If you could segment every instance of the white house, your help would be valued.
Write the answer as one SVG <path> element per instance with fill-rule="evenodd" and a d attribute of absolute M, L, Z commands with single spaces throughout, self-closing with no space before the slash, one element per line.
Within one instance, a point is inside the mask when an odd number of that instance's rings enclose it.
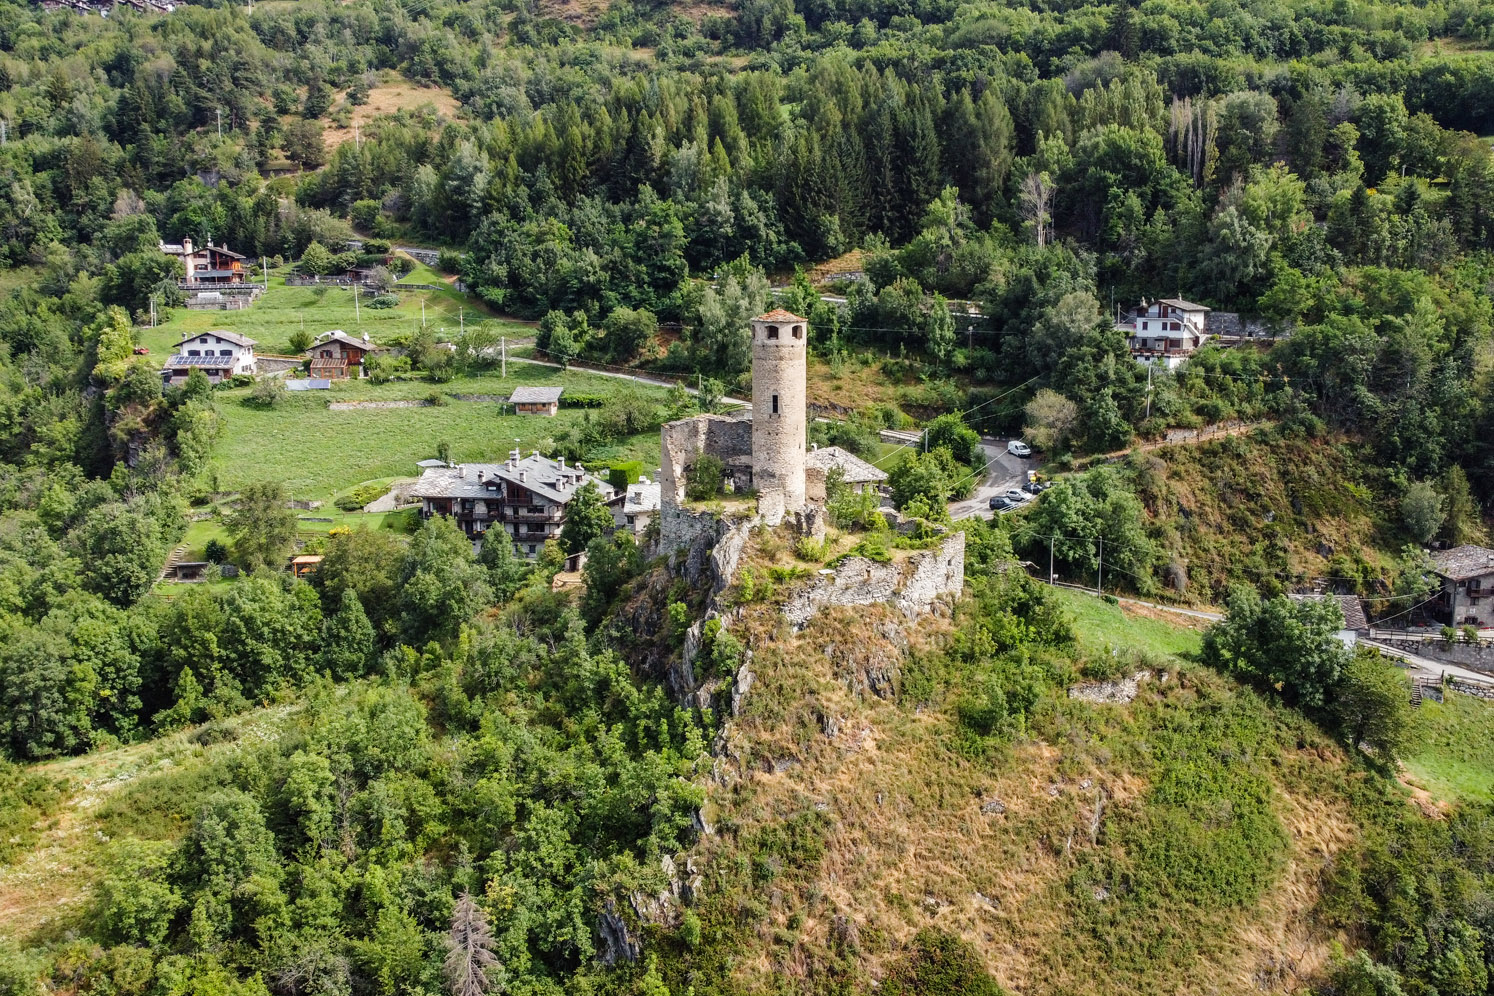
<path fill-rule="evenodd" d="M 1153 302 L 1142 301 L 1140 305 L 1131 309 L 1116 323 L 1115 328 L 1126 334 L 1131 355 L 1140 363 L 1161 365 L 1170 370 L 1179 366 L 1200 347 L 1207 337 L 1206 323 L 1210 308 L 1180 299 L 1163 299 Z"/>
<path fill-rule="evenodd" d="M 622 501 L 613 511 L 616 526 L 637 536 L 643 533 L 659 512 L 661 503 L 661 485 L 645 476 L 637 482 L 628 485 Z"/>
<path fill-rule="evenodd" d="M 223 329 L 190 335 L 180 341 L 161 372 L 166 385 L 179 385 L 185 381 L 193 368 L 202 369 L 212 383 L 218 383 L 240 374 L 254 375 L 258 366 L 254 352 L 255 340 Z"/>

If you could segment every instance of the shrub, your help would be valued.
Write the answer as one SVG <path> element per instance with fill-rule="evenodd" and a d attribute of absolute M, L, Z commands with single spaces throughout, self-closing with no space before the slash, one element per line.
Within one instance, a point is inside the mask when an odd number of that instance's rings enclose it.
<path fill-rule="evenodd" d="M 879 990 L 882 996 L 1002 996 L 1002 990 L 985 970 L 973 949 L 965 941 L 941 931 L 924 930 L 915 937 L 911 949 L 893 968 Z"/>
<path fill-rule="evenodd" d="M 725 465 L 721 459 L 709 454 L 702 454 L 686 471 L 686 498 L 692 501 L 707 501 L 721 493 L 725 476 Z"/>
<path fill-rule="evenodd" d="M 278 377 L 262 377 L 255 382 L 250 398 L 258 406 L 268 408 L 276 407 L 286 396 L 286 388 L 283 380 Z"/>
<path fill-rule="evenodd" d="M 214 564 L 222 564 L 228 557 L 228 550 L 225 544 L 217 539 L 212 539 L 206 544 L 204 554 L 207 561 Z"/>
<path fill-rule="evenodd" d="M 382 294 L 368 300 L 364 306 L 379 310 L 391 309 L 397 306 L 400 300 L 397 294 Z"/>
<path fill-rule="evenodd" d="M 389 489 L 388 485 L 371 483 L 357 486 L 335 500 L 334 505 L 344 511 L 356 511 L 385 494 Z"/>

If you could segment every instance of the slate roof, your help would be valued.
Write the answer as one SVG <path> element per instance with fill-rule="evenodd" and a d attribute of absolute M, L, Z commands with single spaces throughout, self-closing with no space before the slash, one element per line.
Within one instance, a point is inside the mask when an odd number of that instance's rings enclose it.
<path fill-rule="evenodd" d="M 656 512 L 661 508 L 661 485 L 657 482 L 649 482 L 641 481 L 628 486 L 623 508 L 625 514 Z"/>
<path fill-rule="evenodd" d="M 563 391 L 563 387 L 544 387 L 523 386 L 515 388 L 508 402 L 515 404 L 545 404 L 558 403 Z"/>
<path fill-rule="evenodd" d="M 257 341 L 237 333 L 225 330 L 209 330 L 202 332 L 194 333 L 183 338 L 177 343 L 178 348 L 193 342 L 205 336 L 214 336 L 218 338 L 245 348 L 250 348 L 257 344 Z"/>
<path fill-rule="evenodd" d="M 1338 595 L 1337 597 L 1340 607 L 1345 619 L 1345 628 L 1353 630 L 1366 630 L 1370 626 L 1361 599 L 1355 595 Z"/>
<path fill-rule="evenodd" d="M 416 498 L 495 499 L 496 492 L 488 489 L 487 482 L 494 478 L 508 481 L 529 490 L 553 503 L 565 505 L 580 487 L 589 481 L 596 484 L 604 500 L 611 500 L 615 492 L 611 485 L 574 465 L 562 466 L 556 461 L 535 454 L 499 464 L 467 464 L 450 467 L 426 468 L 408 493 Z"/>
<path fill-rule="evenodd" d="M 1204 306 L 1178 298 L 1160 299 L 1158 303 L 1175 307 L 1187 311 L 1198 311 L 1207 312 L 1212 310 Z"/>
<path fill-rule="evenodd" d="M 1464 545 L 1449 550 L 1437 551 L 1430 555 L 1437 573 L 1448 580 L 1457 581 L 1494 574 L 1494 550 L 1480 546 Z"/>
<path fill-rule="evenodd" d="M 827 446 L 809 451 L 806 455 L 806 466 L 819 469 L 828 474 L 831 469 L 838 468 L 842 470 L 844 482 L 851 484 L 881 482 L 888 479 L 887 473 L 838 446 Z"/>
<path fill-rule="evenodd" d="M 774 309 L 756 318 L 755 321 L 782 322 L 805 322 L 806 319 L 799 317 L 784 309 Z"/>

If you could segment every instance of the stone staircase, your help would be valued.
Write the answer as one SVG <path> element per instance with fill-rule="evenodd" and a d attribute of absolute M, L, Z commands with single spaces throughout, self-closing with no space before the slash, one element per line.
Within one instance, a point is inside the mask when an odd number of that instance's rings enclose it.
<path fill-rule="evenodd" d="M 171 551 L 158 577 L 157 583 L 163 582 L 174 573 L 176 567 L 181 562 L 189 548 L 187 544 L 180 544 Z"/>
<path fill-rule="evenodd" d="M 1423 678 L 1413 675 L 1411 681 L 1410 704 L 1414 707 L 1418 707 L 1422 704 L 1423 698 Z"/>

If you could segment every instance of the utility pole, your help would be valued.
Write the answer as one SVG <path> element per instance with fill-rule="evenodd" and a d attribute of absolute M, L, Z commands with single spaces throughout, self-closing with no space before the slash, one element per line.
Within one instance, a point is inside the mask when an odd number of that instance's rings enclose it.
<path fill-rule="evenodd" d="M 500 355 L 501 357 L 501 378 L 506 379 L 506 335 L 501 337 Z"/>
<path fill-rule="evenodd" d="M 267 257 L 262 256 L 263 287 L 267 292 L 268 288 L 268 276 Z"/>
<path fill-rule="evenodd" d="M 422 306 L 422 328 L 426 327 L 425 299 L 423 295 L 421 304 Z"/>
<path fill-rule="evenodd" d="M 464 308 L 459 306 L 459 334 L 464 335 Z"/>
<path fill-rule="evenodd" d="M 1147 392 L 1147 400 L 1144 419 L 1149 419 L 1152 396 L 1152 377 L 1154 365 L 1149 363 L 1147 366 L 1148 371 Z"/>
<path fill-rule="evenodd" d="M 221 108 L 216 110 L 217 126 L 217 136 L 221 141 L 222 137 L 221 116 Z"/>
<path fill-rule="evenodd" d="M 1103 536 L 1098 539 L 1098 548 L 1099 552 L 1098 559 L 1097 594 L 1103 594 Z"/>
<path fill-rule="evenodd" d="M 1056 584 L 1056 576 L 1054 570 L 1054 548 L 1056 537 L 1050 534 L 1050 560 L 1049 583 L 1051 585 Z"/>
<path fill-rule="evenodd" d="M 361 325 L 361 312 L 359 306 L 359 284 L 355 281 L 354 285 L 355 299 L 355 322 Z"/>
<path fill-rule="evenodd" d="M 151 329 L 156 327 L 155 306 L 155 296 L 153 293 L 150 297 L 150 314 L 151 316 L 150 325 Z"/>

